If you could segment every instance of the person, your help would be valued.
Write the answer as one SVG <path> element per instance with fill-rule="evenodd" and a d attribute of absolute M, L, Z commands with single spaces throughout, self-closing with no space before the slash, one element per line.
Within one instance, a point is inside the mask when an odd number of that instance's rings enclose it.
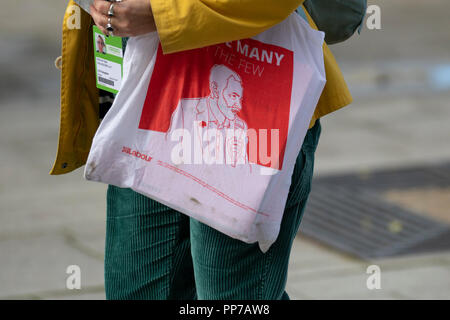
<path fill-rule="evenodd" d="M 314 155 L 321 132 L 320 118 L 349 104 L 351 97 L 339 68 L 327 45 L 324 44 L 324 55 L 327 83 L 319 101 L 300 152 L 297 158 L 278 238 L 265 254 L 260 251 L 257 243 L 249 244 L 229 237 L 160 203 L 127 189 L 109 186 L 107 193 L 107 222 L 105 256 L 105 292 L 108 299 L 289 299 L 286 286 L 290 251 L 300 224 L 310 190 L 314 164 Z M 66 46 L 62 58 L 61 111 L 60 134 L 56 159 L 50 174 L 62 174 L 70 172 L 85 164 L 92 140 L 99 123 L 98 92 L 95 81 L 92 38 L 85 30 L 94 22 L 103 32 L 123 37 L 136 36 L 150 32 L 157 32 L 165 54 L 251 37 L 282 21 L 302 4 L 304 0 L 222 0 L 183 1 L 173 0 L 129 0 L 113 3 L 103 0 L 95 0 L 91 9 L 92 17 L 83 11 L 81 15 L 81 29 L 75 31 L 63 23 L 63 42 Z M 305 12 L 308 21 L 312 27 L 316 27 L 310 16 Z M 107 16 L 114 3 L 113 17 Z M 65 20 L 70 18 L 71 10 L 67 10 Z M 75 3 L 70 0 L 69 7 Z"/>
<path fill-rule="evenodd" d="M 106 47 L 105 42 L 103 36 L 99 35 L 97 35 L 96 44 L 97 51 L 96 49 L 96 51 L 101 53 L 104 54 L 106 53 L 105 49 Z"/>
<path fill-rule="evenodd" d="M 165 139 L 170 137 L 174 130 L 180 129 L 184 129 L 193 134 L 197 132 L 196 140 L 197 138 L 202 148 L 205 141 L 214 141 L 216 145 L 212 155 L 207 154 L 203 154 L 203 157 L 208 157 L 213 163 L 225 163 L 235 167 L 239 164 L 248 164 L 247 147 L 247 124 L 238 114 L 242 109 L 243 87 L 242 81 L 240 75 L 224 65 L 215 65 L 210 69 L 209 86 L 210 92 L 207 97 L 197 98 L 182 99 L 171 117 L 171 123 Z M 203 129 L 194 130 L 195 125 Z"/>

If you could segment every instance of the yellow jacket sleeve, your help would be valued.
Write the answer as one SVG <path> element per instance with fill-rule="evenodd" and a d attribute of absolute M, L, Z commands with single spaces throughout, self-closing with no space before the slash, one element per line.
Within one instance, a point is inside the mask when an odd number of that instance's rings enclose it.
<path fill-rule="evenodd" d="M 159 36 L 164 53 L 169 53 L 202 47 L 235 40 L 251 37 L 260 33 L 283 20 L 305 1 L 303 0 L 150 0 Z"/>

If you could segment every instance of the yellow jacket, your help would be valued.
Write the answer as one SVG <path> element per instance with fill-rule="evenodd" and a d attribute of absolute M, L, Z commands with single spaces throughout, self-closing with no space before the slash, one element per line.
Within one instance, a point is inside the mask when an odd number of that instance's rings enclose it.
<path fill-rule="evenodd" d="M 282 4 L 277 0 L 242 0 L 238 1 L 228 0 L 151 0 L 152 8 L 164 53 L 170 53 L 251 37 L 282 21 L 298 7 L 305 0 L 284 0 Z M 61 99 L 60 131 L 56 159 L 50 174 L 62 174 L 70 172 L 85 164 L 93 137 L 99 125 L 99 101 L 95 75 L 92 29 L 93 21 L 89 14 L 81 10 L 75 10 L 76 4 L 71 0 L 68 5 L 63 23 L 62 42 Z M 351 103 L 352 99 L 338 66 L 328 46 L 324 43 L 324 54 L 327 83 L 317 106 L 310 127 L 314 124 L 316 119 Z M 71 28 L 75 12 L 80 12 L 80 28 Z M 317 28 L 309 15 L 306 15 L 312 28 Z"/>

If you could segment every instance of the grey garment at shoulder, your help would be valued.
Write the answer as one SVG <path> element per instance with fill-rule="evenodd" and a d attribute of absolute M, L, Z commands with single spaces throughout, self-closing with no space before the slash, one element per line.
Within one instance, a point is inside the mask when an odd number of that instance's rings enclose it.
<path fill-rule="evenodd" d="M 342 42 L 348 39 L 354 34 L 356 30 L 360 31 L 362 27 L 362 23 L 366 14 L 367 4 L 367 0 L 307 0 L 303 3 L 306 9 L 316 24 L 319 30 L 325 32 L 325 40 L 327 44 L 334 44 Z M 297 10 L 301 15 L 301 7 Z"/>
<path fill-rule="evenodd" d="M 93 0 L 74 0 L 79 6 L 87 12 L 90 13 L 90 5 L 95 1 Z"/>

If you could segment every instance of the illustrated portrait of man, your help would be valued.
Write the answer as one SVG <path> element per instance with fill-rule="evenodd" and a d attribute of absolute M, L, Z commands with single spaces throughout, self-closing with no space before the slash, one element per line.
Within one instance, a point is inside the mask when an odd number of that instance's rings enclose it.
<path fill-rule="evenodd" d="M 173 114 L 169 131 L 176 128 L 193 129 L 195 125 L 207 130 L 208 134 L 216 134 L 218 130 L 223 139 L 216 139 L 216 155 L 220 157 L 222 149 L 226 157 L 225 162 L 234 167 L 238 164 L 248 163 L 247 152 L 247 123 L 238 115 L 242 108 L 242 102 L 244 87 L 240 76 L 234 71 L 223 65 L 214 65 L 211 69 L 209 79 L 209 88 L 210 92 L 208 96 L 202 98 L 186 99 L 182 99 L 178 107 Z M 203 137 L 197 136 L 202 141 Z"/>

